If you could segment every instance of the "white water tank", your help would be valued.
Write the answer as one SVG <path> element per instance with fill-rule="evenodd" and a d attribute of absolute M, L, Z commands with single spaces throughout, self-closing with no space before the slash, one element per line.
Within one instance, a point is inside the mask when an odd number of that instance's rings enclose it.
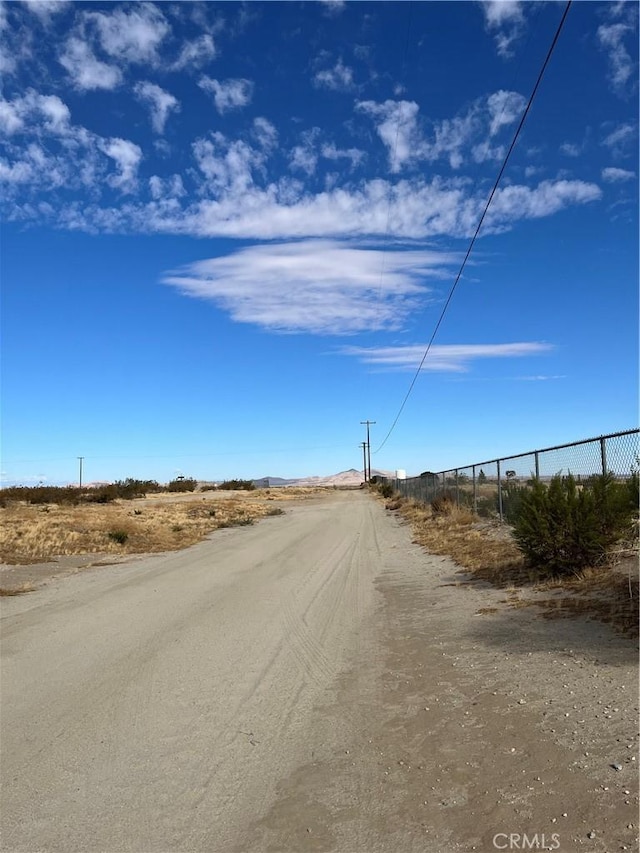
<path fill-rule="evenodd" d="M 397 469 L 395 473 L 396 479 L 399 480 L 406 480 L 407 477 L 406 470 L 402 469 Z"/>

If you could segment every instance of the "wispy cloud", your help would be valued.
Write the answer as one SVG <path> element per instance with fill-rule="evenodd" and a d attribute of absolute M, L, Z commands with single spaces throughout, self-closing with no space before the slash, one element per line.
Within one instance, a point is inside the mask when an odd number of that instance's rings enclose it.
<path fill-rule="evenodd" d="M 134 89 L 136 96 L 149 107 L 151 114 L 151 118 L 152 126 L 156 133 L 163 134 L 167 119 L 172 111 L 179 111 L 180 107 L 178 100 L 172 95 L 157 85 L 147 81 L 137 83 Z"/>
<path fill-rule="evenodd" d="M 341 14 L 347 6 L 345 0 L 319 0 L 324 9 L 326 15 L 333 17 Z"/>
<path fill-rule="evenodd" d="M 473 361 L 480 359 L 496 359 L 530 357 L 549 353 L 554 348 L 551 344 L 536 342 L 517 342 L 519 343 L 433 345 L 421 369 L 432 372 L 457 373 L 466 372 Z M 379 347 L 375 348 L 357 347 L 343 347 L 340 352 L 358 358 L 361 362 L 385 369 L 399 371 L 416 371 L 422 360 L 427 347 L 427 343 L 398 347 Z"/>
<path fill-rule="evenodd" d="M 253 83 L 246 79 L 229 79 L 221 81 L 204 76 L 199 83 L 200 88 L 213 95 L 216 108 L 221 115 L 233 110 L 240 109 L 250 103 L 253 91 Z"/>
<path fill-rule="evenodd" d="M 197 69 L 215 57 L 217 52 L 213 38 L 210 34 L 206 33 L 197 38 L 186 42 L 182 45 L 179 55 L 172 65 L 172 70 L 177 71 L 190 68 Z"/>
<path fill-rule="evenodd" d="M 603 139 L 602 144 L 609 149 L 614 156 L 619 157 L 624 157 L 630 154 L 634 151 L 634 145 L 638 129 L 636 124 L 631 122 L 625 122 L 620 124 L 607 134 L 607 136 Z"/>
<path fill-rule="evenodd" d="M 524 4 L 519 0 L 482 0 L 480 5 L 484 14 L 486 28 L 494 37 L 498 53 L 502 57 L 506 59 L 512 57 L 514 44 L 524 31 L 525 21 L 523 9 Z"/>
<path fill-rule="evenodd" d="M 66 10 L 69 6 L 68 0 L 25 0 L 25 5 L 45 26 L 49 24 L 56 15 Z"/>
<path fill-rule="evenodd" d="M 560 152 L 566 156 L 576 158 L 580 156 L 582 152 L 582 146 L 574 143 L 566 142 L 560 145 Z"/>
<path fill-rule="evenodd" d="M 350 67 L 345 65 L 340 58 L 333 67 L 319 71 L 314 75 L 314 82 L 316 86 L 329 89 L 334 91 L 349 92 L 354 89 L 353 71 Z"/>
<path fill-rule="evenodd" d="M 0 181 L 5 182 L 5 196 L 11 196 L 56 191 L 84 190 L 90 197 L 100 195 L 105 188 L 128 194 L 137 189 L 137 170 L 142 158 L 142 150 L 136 144 L 121 138 L 105 138 L 71 122 L 71 111 L 57 95 L 43 95 L 31 89 L 22 96 L 10 101 L 0 100 L 0 134 L 5 136 L 4 147 L 5 159 L 0 158 Z M 52 216 L 55 209 L 51 204 L 41 199 L 37 208 L 26 207 L 35 214 Z"/>
<path fill-rule="evenodd" d="M 211 301 L 238 322 L 254 324 L 275 332 L 338 335 L 400 327 L 410 311 L 429 299 L 429 290 L 423 280 L 442 276 L 456 259 L 456 255 L 425 250 L 385 251 L 379 248 L 364 248 L 330 240 L 309 240 L 300 242 L 248 247 L 227 256 L 196 262 L 181 270 L 165 275 L 163 281 L 187 295 Z"/>
<path fill-rule="evenodd" d="M 356 148 L 342 149 L 338 148 L 332 143 L 322 145 L 321 152 L 322 157 L 331 160 L 335 160 L 346 159 L 350 161 L 352 169 L 363 162 L 366 156 L 365 152 Z"/>
<path fill-rule="evenodd" d="M 158 48 L 170 31 L 170 26 L 158 8 L 151 3 L 143 3 L 128 9 L 117 8 L 109 13 L 101 12 L 86 12 L 84 16 L 85 25 L 94 30 L 101 47 L 110 56 L 125 63 L 144 63 L 157 64 Z"/>
<path fill-rule="evenodd" d="M 615 167 L 607 167 L 602 170 L 602 179 L 609 183 L 616 183 L 625 182 L 636 179 L 636 173 L 633 171 L 622 169 Z"/>
<path fill-rule="evenodd" d="M 123 76 L 119 67 L 101 61 L 94 54 L 89 44 L 81 38 L 73 36 L 67 40 L 59 56 L 59 61 L 68 73 L 74 86 L 81 91 L 102 90 L 113 90 L 122 82 Z"/>
<path fill-rule="evenodd" d="M 600 26 L 597 31 L 597 38 L 599 46 L 607 55 L 609 66 L 609 77 L 614 92 L 621 96 L 629 96 L 637 87 L 634 72 L 636 65 L 629 52 L 625 42 L 637 41 L 637 4 L 610 4 L 608 11 L 611 22 Z"/>
<path fill-rule="evenodd" d="M 117 169 L 116 173 L 110 176 L 108 180 L 112 186 L 124 193 L 131 193 L 136 189 L 137 181 L 137 170 L 142 157 L 141 148 L 130 141 L 119 138 L 113 138 L 102 144 L 102 151 L 115 162 Z"/>
<path fill-rule="evenodd" d="M 433 162 L 442 159 L 448 160 L 450 167 L 457 170 L 467 161 L 481 162 L 488 159 L 501 159 L 505 149 L 493 142 L 493 138 L 504 128 L 514 123 L 522 114 L 526 101 L 519 93 L 505 90 L 500 90 L 472 103 L 467 110 L 449 119 L 427 122 L 420 122 L 418 103 L 411 101 L 396 101 L 390 100 L 380 103 L 372 101 L 360 101 L 355 105 L 358 111 L 370 116 L 375 121 L 377 133 L 388 151 L 390 172 L 397 173 L 404 167 L 415 164 L 422 160 Z"/>

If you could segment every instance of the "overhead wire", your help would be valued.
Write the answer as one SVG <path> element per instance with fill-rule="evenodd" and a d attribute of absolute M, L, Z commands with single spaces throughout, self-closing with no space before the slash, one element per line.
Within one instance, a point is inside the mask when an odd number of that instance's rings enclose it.
<path fill-rule="evenodd" d="M 566 6 L 531 93 L 511 143 L 488 198 L 459 270 L 440 314 L 420 363 L 414 375 L 396 416 L 385 437 L 374 453 L 378 452 L 383 448 L 396 426 L 411 394 L 450 304 L 495 194 L 525 122 L 561 33 L 573 0 L 567 0 Z"/>

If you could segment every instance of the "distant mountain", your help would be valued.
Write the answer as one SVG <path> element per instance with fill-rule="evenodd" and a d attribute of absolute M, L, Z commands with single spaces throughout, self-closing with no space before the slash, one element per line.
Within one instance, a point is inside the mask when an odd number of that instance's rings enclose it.
<path fill-rule="evenodd" d="M 365 481 L 363 471 L 352 468 L 332 475 L 324 476 L 312 476 L 294 479 L 288 479 L 277 477 L 265 477 L 252 480 L 257 487 L 297 486 L 302 487 L 325 486 L 358 486 Z M 394 477 L 394 473 L 372 469 L 372 476 Z"/>

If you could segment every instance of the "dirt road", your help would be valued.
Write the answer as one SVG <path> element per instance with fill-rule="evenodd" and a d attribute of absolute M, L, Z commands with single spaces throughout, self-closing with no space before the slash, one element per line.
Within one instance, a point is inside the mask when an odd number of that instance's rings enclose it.
<path fill-rule="evenodd" d="M 478 585 L 459 586 L 462 577 L 448 560 L 427 555 L 411 542 L 410 531 L 365 492 L 338 492 L 291 508 L 252 527 L 224 530 L 191 549 L 86 571 L 4 604 L 2 624 L 2 847 L 3 851 L 257 853 L 324 851 L 347 853 L 521 849 L 523 835 L 552 850 L 632 850 L 637 832 L 637 688 L 635 647 L 605 626 L 573 621 L 550 622 L 499 604 L 505 593 Z"/>

